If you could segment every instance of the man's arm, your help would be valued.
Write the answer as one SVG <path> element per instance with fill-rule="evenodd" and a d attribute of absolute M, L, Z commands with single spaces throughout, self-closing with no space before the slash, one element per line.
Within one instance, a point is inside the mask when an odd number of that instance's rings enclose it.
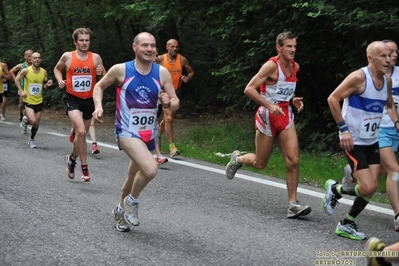
<path fill-rule="evenodd" d="M 360 70 L 356 70 L 347 76 L 342 82 L 329 96 L 327 100 L 330 108 L 331 113 L 336 123 L 340 123 L 344 120 L 341 113 L 341 109 L 340 102 L 352 94 L 356 94 L 360 93 L 364 90 L 364 86 L 365 78 L 364 73 Z"/>
<path fill-rule="evenodd" d="M 93 99 L 95 107 L 95 111 L 93 112 L 93 116 L 95 120 L 102 123 L 103 122 L 101 118 L 103 113 L 102 103 L 103 95 L 103 91 L 107 88 L 113 84 L 115 84 L 118 86 L 122 84 L 125 74 L 125 65 L 123 62 L 122 64 L 118 64 L 111 67 L 109 70 L 101 80 L 95 84 L 93 91 Z"/>
<path fill-rule="evenodd" d="M 25 78 L 28 72 L 28 68 L 26 68 L 21 71 L 20 71 L 15 80 L 15 85 L 19 91 L 20 93 L 20 97 L 22 97 L 26 96 L 26 95 L 23 90 L 23 89 L 20 84 L 20 81 L 24 78 Z"/>
<path fill-rule="evenodd" d="M 17 73 L 23 69 L 23 64 L 21 63 L 13 67 L 10 71 L 11 78 L 12 78 L 15 83 L 16 77 L 15 73 Z"/>
<path fill-rule="evenodd" d="M 356 70 L 347 76 L 342 82 L 330 95 L 327 99 L 331 113 L 340 131 L 340 146 L 345 150 L 349 151 L 353 149 L 354 145 L 352 136 L 349 131 L 341 112 L 342 110 L 340 104 L 342 100 L 348 97 L 352 94 L 356 94 L 361 93 L 364 89 L 365 77 L 364 73 L 360 70 Z"/>
<path fill-rule="evenodd" d="M 161 66 L 160 67 L 160 71 L 161 85 L 163 92 L 161 90 L 160 101 L 163 107 L 173 112 L 178 110 L 179 106 L 179 100 L 174 89 L 172 79 L 170 73 L 165 67 Z"/>
<path fill-rule="evenodd" d="M 93 53 L 94 57 L 94 62 L 96 69 L 96 74 L 99 79 L 101 79 L 106 73 L 105 67 L 103 66 L 103 62 L 101 56 L 99 54 L 95 53 Z"/>
<path fill-rule="evenodd" d="M 272 61 L 268 61 L 261 67 L 257 74 L 255 74 L 249 82 L 244 90 L 244 94 L 252 100 L 258 104 L 268 109 L 271 114 L 276 115 L 285 115 L 280 107 L 269 102 L 262 97 L 258 91 L 260 85 L 264 83 L 277 71 L 277 67 L 276 63 Z"/>
<path fill-rule="evenodd" d="M 392 81 L 390 77 L 391 76 L 385 75 L 387 76 L 388 86 L 388 96 L 387 100 L 386 105 L 387 112 L 391 119 L 394 123 L 394 125 L 397 131 L 399 132 L 399 118 L 397 110 L 397 106 L 395 104 L 393 100 L 392 93 Z"/>
<path fill-rule="evenodd" d="M 67 66 L 67 62 L 72 53 L 68 52 L 65 52 L 61 57 L 54 68 L 53 72 L 56 80 L 57 80 L 59 88 L 64 88 L 65 86 L 65 80 L 63 79 L 62 72 Z"/>
<path fill-rule="evenodd" d="M 53 81 L 52 79 L 48 80 L 48 75 L 46 70 L 44 70 L 45 77 L 44 78 L 44 88 L 46 89 L 52 86 L 53 85 Z"/>
<path fill-rule="evenodd" d="M 155 58 L 155 62 L 158 64 L 163 66 L 163 63 L 164 59 L 163 55 L 159 55 Z"/>
<path fill-rule="evenodd" d="M 183 82 L 187 82 L 193 78 L 195 74 L 195 73 L 188 61 L 185 57 L 181 55 L 180 58 L 181 64 L 182 66 L 188 73 L 186 77 L 184 76 L 182 76 L 182 78 Z"/>
<path fill-rule="evenodd" d="M 9 72 L 8 65 L 6 63 L 2 63 L 2 68 L 5 74 L 3 74 L 3 77 L 0 78 L 10 79 L 11 77 L 10 70 Z"/>

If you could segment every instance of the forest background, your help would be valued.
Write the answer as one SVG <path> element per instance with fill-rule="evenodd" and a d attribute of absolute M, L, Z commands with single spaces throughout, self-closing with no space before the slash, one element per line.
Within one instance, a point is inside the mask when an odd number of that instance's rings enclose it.
<path fill-rule="evenodd" d="M 342 0 L 318 1 L 230 0 L 226 1 L 204 0 L 199 1 L 157 0 L 122 1 L 118 0 L 20 0 L 0 0 L 0 59 L 8 63 L 10 68 L 23 61 L 23 51 L 30 49 L 42 53 L 42 65 L 53 78 L 53 69 L 62 54 L 75 48 L 71 36 L 73 30 L 79 27 L 88 27 L 94 32 L 90 50 L 100 54 L 107 69 L 113 65 L 133 59 L 132 42 L 135 35 L 143 31 L 148 31 L 156 37 L 159 54 L 165 53 L 166 41 L 172 37 L 179 41 L 181 54 L 187 57 L 195 72 L 194 79 L 182 87 L 182 103 L 179 114 L 199 120 L 205 114 L 227 117 L 253 114 L 257 106 L 243 94 L 244 87 L 266 60 L 276 54 L 275 44 L 276 36 L 282 31 L 290 31 L 298 36 L 296 60 L 300 65 L 296 95 L 304 97 L 305 109 L 296 118 L 299 141 L 302 150 L 336 152 L 337 148 L 337 129 L 329 111 L 326 99 L 349 72 L 367 65 L 365 48 L 371 41 L 388 39 L 399 42 L 399 2 L 395 0 L 360 0 L 348 1 Z M 45 107 L 53 109 L 63 109 L 62 90 L 54 89 L 45 93 Z M 104 99 L 106 111 L 113 114 L 115 108 L 115 91 L 108 89 Z M 15 93 L 14 102 L 18 99 Z"/>

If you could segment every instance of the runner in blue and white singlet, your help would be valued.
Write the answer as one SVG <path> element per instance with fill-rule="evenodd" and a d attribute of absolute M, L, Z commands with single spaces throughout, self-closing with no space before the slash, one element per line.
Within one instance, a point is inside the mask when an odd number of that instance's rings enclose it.
<path fill-rule="evenodd" d="M 116 224 L 117 231 L 124 232 L 129 231 L 131 226 L 137 226 L 141 223 L 138 216 L 139 200 L 139 194 L 156 175 L 158 171 L 158 165 L 151 152 L 155 150 L 155 140 L 157 136 L 157 110 L 159 101 L 164 109 L 168 109 L 172 112 L 177 111 L 179 107 L 179 100 L 175 92 L 169 71 L 164 67 L 153 62 L 156 52 L 156 44 L 155 37 L 147 32 L 142 32 L 135 36 L 132 46 L 136 58 L 132 61 L 113 65 L 106 74 L 95 86 L 93 92 L 93 98 L 95 106 L 93 117 L 97 122 L 103 122 L 102 118 L 103 112 L 102 104 L 103 90 L 116 83 L 116 132 L 118 146 L 130 159 L 125 182 L 123 183 L 121 197 L 119 203 L 112 211 Z"/>
<path fill-rule="evenodd" d="M 368 65 L 349 74 L 330 95 L 327 100 L 332 114 L 340 132 L 340 146 L 344 151 L 350 168 L 357 183 L 346 183 L 340 184 L 332 179 L 327 180 L 324 185 L 326 193 L 322 200 L 322 206 L 327 215 L 332 215 L 342 195 L 346 195 L 355 197 L 354 201 L 347 214 L 337 224 L 335 231 L 337 235 L 355 240 L 363 240 L 367 237 L 365 233 L 361 232 L 355 222 L 357 218 L 366 207 L 377 190 L 380 167 L 379 128 L 385 108 L 393 121 L 397 121 L 399 117 L 395 107 L 391 91 L 392 83 L 388 73 L 391 68 L 391 58 L 392 52 L 390 47 L 382 41 L 376 41 L 369 44 L 366 49 Z M 342 100 L 345 102 L 340 106 Z"/>
<path fill-rule="evenodd" d="M 148 74 L 142 75 L 137 71 L 134 65 L 134 61 L 125 62 L 126 70 L 125 78 L 122 86 L 118 87 L 116 91 L 116 134 L 120 137 L 135 137 L 143 140 L 146 144 L 157 136 L 157 119 L 158 99 L 161 89 L 160 82 L 159 65 L 152 62 L 152 69 Z M 151 145 L 150 150 L 156 147 Z"/>
<path fill-rule="evenodd" d="M 397 107 L 399 107 L 399 66 L 393 66 L 391 77 L 392 83 L 392 95 L 394 102 Z M 394 123 L 391 118 L 390 118 L 386 109 L 384 109 L 383 116 L 382 120 L 381 121 L 380 127 L 394 127 Z"/>
<path fill-rule="evenodd" d="M 385 108 L 380 126 L 380 129 L 378 137 L 378 141 L 380 152 L 381 165 L 379 173 L 380 177 L 387 174 L 386 181 L 386 193 L 392 208 L 392 212 L 394 216 L 394 230 L 399 231 L 399 187 L 398 183 L 399 179 L 399 165 L 396 159 L 395 153 L 397 153 L 399 146 L 399 133 L 396 128 L 398 121 L 394 122 Z M 398 55 L 397 52 L 398 47 L 396 43 L 390 40 L 383 40 L 390 48 L 392 52 L 391 57 L 391 71 L 389 71 L 387 75 L 391 77 L 392 83 L 392 96 L 394 103 L 398 108 L 399 104 L 399 68 L 396 64 Z"/>
<path fill-rule="evenodd" d="M 387 81 L 384 75 L 384 83 L 382 88 L 376 88 L 368 67 L 364 67 L 360 69 L 364 72 L 366 80 L 364 92 L 360 94 L 353 94 L 344 100 L 342 108 L 342 115 L 347 124 L 355 145 L 370 145 L 376 143 L 378 140 L 378 131 L 388 94 L 387 89 Z"/>

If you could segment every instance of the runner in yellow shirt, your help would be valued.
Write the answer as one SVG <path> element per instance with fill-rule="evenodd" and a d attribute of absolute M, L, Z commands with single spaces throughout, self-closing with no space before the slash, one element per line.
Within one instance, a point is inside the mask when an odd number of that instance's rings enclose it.
<path fill-rule="evenodd" d="M 23 69 L 18 75 L 15 80 L 15 84 L 19 91 L 25 107 L 25 111 L 26 115 L 22 119 L 20 127 L 22 134 L 26 134 L 26 129 L 28 124 L 32 125 L 30 141 L 28 143 L 31 149 L 37 147 L 34 141 L 35 136 L 38 130 L 43 108 L 43 89 L 53 86 L 53 80 L 47 80 L 47 71 L 40 67 L 42 59 L 40 53 L 36 52 L 32 54 L 32 66 Z M 23 79 L 25 79 L 24 88 L 21 87 L 20 82 Z"/>

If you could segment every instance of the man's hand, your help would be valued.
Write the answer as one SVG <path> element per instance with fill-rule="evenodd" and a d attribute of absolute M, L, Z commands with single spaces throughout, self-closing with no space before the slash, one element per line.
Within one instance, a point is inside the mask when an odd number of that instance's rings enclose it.
<path fill-rule="evenodd" d="M 352 136 L 349 131 L 345 131 L 347 132 L 340 133 L 340 144 L 341 148 L 347 151 L 351 151 L 354 147 L 354 144 Z"/>
<path fill-rule="evenodd" d="M 302 99 L 303 101 L 303 97 L 294 97 L 292 100 L 293 105 L 297 108 L 298 112 L 298 113 L 302 111 L 304 106 Z"/>
<path fill-rule="evenodd" d="M 92 115 L 95 120 L 101 123 L 103 123 L 102 117 L 103 111 L 103 109 L 101 108 L 97 108 L 93 113 Z"/>
<path fill-rule="evenodd" d="M 162 90 L 161 91 L 159 98 L 161 105 L 165 108 L 171 107 L 170 106 L 170 99 L 168 94 Z"/>
<path fill-rule="evenodd" d="M 66 80 L 62 80 L 58 82 L 58 84 L 59 88 L 63 89 L 66 85 Z"/>

